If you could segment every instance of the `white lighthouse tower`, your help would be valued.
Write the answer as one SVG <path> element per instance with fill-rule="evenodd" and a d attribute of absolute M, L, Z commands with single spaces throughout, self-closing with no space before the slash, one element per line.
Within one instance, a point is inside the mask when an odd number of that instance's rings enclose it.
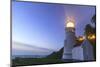
<path fill-rule="evenodd" d="M 76 42 L 74 41 L 76 41 L 75 38 L 75 22 L 73 18 L 69 18 L 68 16 L 67 21 L 65 25 L 65 33 L 66 35 L 64 43 L 64 49 L 62 59 L 68 60 L 66 59 L 71 60 L 72 58 L 72 52 L 73 46 L 74 46 Z"/>

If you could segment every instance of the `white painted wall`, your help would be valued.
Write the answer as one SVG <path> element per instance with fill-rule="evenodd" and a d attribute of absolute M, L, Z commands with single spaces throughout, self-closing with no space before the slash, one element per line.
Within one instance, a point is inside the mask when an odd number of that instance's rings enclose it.
<path fill-rule="evenodd" d="M 76 60 L 84 60 L 83 52 L 83 48 L 80 46 L 76 47 L 74 47 L 72 51 L 72 58 Z"/>
<path fill-rule="evenodd" d="M 66 30 L 67 31 L 66 34 L 66 39 L 64 43 L 64 51 L 62 59 L 72 59 L 72 52 L 73 46 L 74 46 L 76 42 L 74 41 L 76 41 L 75 38 L 75 32 L 70 31 Z M 72 30 L 73 30 L 73 29 L 72 28 Z"/>
<path fill-rule="evenodd" d="M 83 49 L 84 59 L 85 60 L 89 61 L 90 60 L 94 60 L 93 49 L 93 47 L 91 43 L 87 40 L 86 40 L 81 44 Z"/>
<path fill-rule="evenodd" d="M 72 54 L 72 58 L 78 60 L 88 60 L 86 61 L 94 60 L 93 52 L 93 48 L 91 44 L 88 40 L 86 40 L 81 44 L 82 45 L 74 48 L 73 47 Z"/>

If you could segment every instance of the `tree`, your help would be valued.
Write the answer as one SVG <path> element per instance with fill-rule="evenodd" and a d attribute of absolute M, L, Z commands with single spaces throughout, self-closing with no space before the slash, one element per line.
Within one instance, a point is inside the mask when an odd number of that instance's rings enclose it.
<path fill-rule="evenodd" d="M 96 14 L 94 14 L 91 19 L 91 23 L 94 24 L 95 27 L 94 27 L 89 24 L 86 25 L 84 31 L 85 29 L 84 35 L 85 33 L 86 38 L 89 40 L 92 45 L 94 50 L 93 49 L 94 53 L 94 59 L 96 59 L 96 39 L 92 39 L 92 40 L 87 38 L 92 35 L 94 35 L 96 36 Z"/>
<path fill-rule="evenodd" d="M 96 14 L 94 14 L 91 20 L 91 22 L 95 24 L 96 26 Z"/>
<path fill-rule="evenodd" d="M 95 27 L 93 27 L 93 30 L 96 34 L 96 15 L 95 13 L 91 19 L 92 25 L 93 23 Z"/>
<path fill-rule="evenodd" d="M 84 33 L 86 37 L 86 39 L 89 35 L 94 33 L 94 31 L 92 30 L 94 30 L 92 26 L 89 24 L 88 23 L 85 27 L 85 32 Z"/>

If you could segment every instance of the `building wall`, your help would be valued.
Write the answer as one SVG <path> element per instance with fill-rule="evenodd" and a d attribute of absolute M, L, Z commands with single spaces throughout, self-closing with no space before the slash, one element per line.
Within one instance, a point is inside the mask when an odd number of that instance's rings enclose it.
<path fill-rule="evenodd" d="M 87 40 L 85 40 L 82 44 L 82 48 L 85 50 L 83 52 L 84 56 L 84 60 L 90 61 L 88 60 L 94 60 L 93 51 L 93 47 L 91 43 Z"/>
<path fill-rule="evenodd" d="M 72 58 L 76 60 L 84 60 L 83 49 L 81 46 L 77 46 L 79 47 L 74 47 L 72 51 Z"/>
<path fill-rule="evenodd" d="M 72 59 L 72 51 L 73 47 L 75 44 L 75 33 L 74 32 L 70 32 L 68 31 L 66 35 L 66 38 L 64 44 L 64 50 L 63 57 L 61 58 L 66 59 Z"/>
<path fill-rule="evenodd" d="M 81 46 L 74 47 L 72 51 L 72 58 L 77 60 L 81 60 L 88 61 L 94 60 L 93 52 L 93 48 L 89 41 L 87 40 L 85 40 L 81 45 Z"/>

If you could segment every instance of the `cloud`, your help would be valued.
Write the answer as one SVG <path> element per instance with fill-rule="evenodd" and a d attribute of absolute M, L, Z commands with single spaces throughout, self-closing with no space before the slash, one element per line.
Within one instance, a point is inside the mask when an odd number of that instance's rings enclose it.
<path fill-rule="evenodd" d="M 39 55 L 43 55 L 41 54 L 45 55 L 49 54 L 53 52 L 53 50 L 50 50 L 48 49 L 35 46 L 34 46 L 27 44 L 17 42 L 13 42 L 12 45 L 12 55 L 16 55 L 15 54 L 19 55 L 22 54 L 20 55 L 25 54 L 29 54 L 34 55 L 38 54 Z"/>

